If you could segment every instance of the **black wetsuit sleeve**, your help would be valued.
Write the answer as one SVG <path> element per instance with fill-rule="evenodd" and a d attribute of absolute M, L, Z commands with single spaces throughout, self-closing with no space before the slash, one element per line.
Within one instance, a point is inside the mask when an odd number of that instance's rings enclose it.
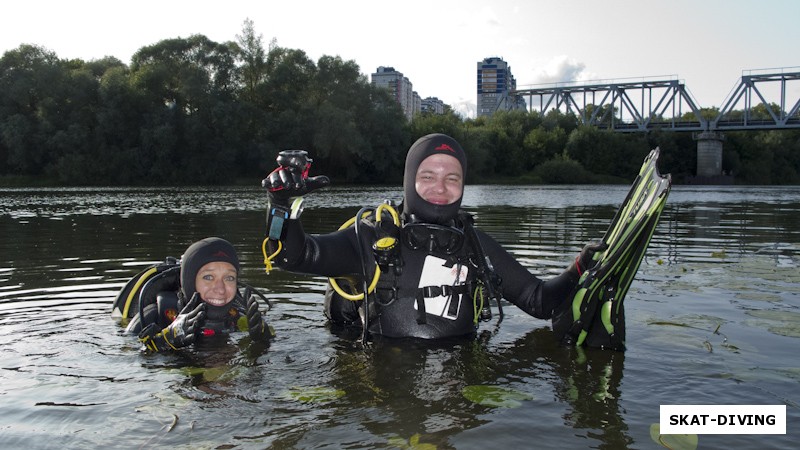
<path fill-rule="evenodd" d="M 532 274 L 509 253 L 492 238 L 479 230 L 476 230 L 485 253 L 490 260 L 496 272 L 501 278 L 501 287 L 504 298 L 532 316 L 542 319 L 549 319 L 553 317 L 553 312 L 561 307 L 578 282 L 578 275 L 568 270 L 554 278 L 544 281 Z"/>
<path fill-rule="evenodd" d="M 284 225 L 285 233 L 282 242 L 282 249 L 275 259 L 276 265 L 284 270 L 300 273 L 330 277 L 334 277 L 360 274 L 362 270 L 355 231 L 353 227 L 322 235 L 312 235 L 305 233 L 300 220 L 287 220 Z M 366 232 L 374 234 L 373 230 L 368 227 L 361 227 Z"/>

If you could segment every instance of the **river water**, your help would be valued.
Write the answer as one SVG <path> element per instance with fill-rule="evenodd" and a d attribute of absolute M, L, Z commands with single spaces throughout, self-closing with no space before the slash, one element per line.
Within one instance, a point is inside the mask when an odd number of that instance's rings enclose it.
<path fill-rule="evenodd" d="M 504 320 L 484 323 L 477 339 L 438 343 L 380 342 L 364 349 L 355 337 L 329 329 L 320 306 L 326 280 L 264 269 L 260 246 L 264 233 L 264 194 L 257 188 L 214 188 L 0 189 L 0 443 L 5 448 L 590 448 L 661 448 L 651 434 L 662 404 L 787 405 L 787 435 L 699 435 L 698 448 L 797 448 L 800 395 L 800 274 L 800 187 L 701 187 L 675 186 L 670 196 L 659 226 L 626 300 L 627 352 L 565 349 L 554 344 L 548 322 L 537 320 L 506 303 Z M 145 354 L 109 312 L 116 293 L 133 274 L 168 256 L 178 257 L 192 241 L 214 235 L 226 237 L 239 249 L 244 281 L 264 291 L 273 303 L 267 315 L 278 336 L 267 348 L 255 346 L 235 333 L 228 342 L 175 354 Z M 627 186 L 468 186 L 463 206 L 477 216 L 477 224 L 503 244 L 534 273 L 546 278 L 560 272 L 586 242 L 600 238 L 627 190 Z M 340 187 L 309 195 L 303 219 L 308 232 L 332 231 L 363 206 L 375 206 L 385 198 L 399 200 L 399 189 Z"/>

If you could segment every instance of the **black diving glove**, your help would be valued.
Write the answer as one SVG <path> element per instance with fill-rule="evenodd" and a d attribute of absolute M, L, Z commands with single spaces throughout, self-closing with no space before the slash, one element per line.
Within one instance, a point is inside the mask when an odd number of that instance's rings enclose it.
<path fill-rule="evenodd" d="M 250 336 L 253 341 L 265 341 L 270 339 L 273 335 L 272 330 L 263 318 L 259 308 L 259 304 L 257 300 L 257 296 L 251 293 L 249 286 L 245 291 L 245 296 L 247 300 L 247 313 L 248 331 Z"/>
<path fill-rule="evenodd" d="M 588 270 L 594 267 L 596 263 L 595 257 L 601 252 L 606 250 L 609 246 L 607 244 L 601 241 L 587 244 L 576 257 L 572 264 L 571 264 L 567 270 L 575 274 L 579 277 Z"/>
<path fill-rule="evenodd" d="M 262 180 L 262 187 L 267 188 L 270 205 L 288 208 L 290 198 L 299 197 L 330 184 L 330 179 L 326 176 L 307 177 L 313 161 L 305 150 L 285 150 L 280 152 L 277 158 L 278 167 Z"/>
<path fill-rule="evenodd" d="M 157 324 L 150 324 L 141 331 L 138 336 L 140 341 L 144 344 L 147 349 L 157 352 L 168 350 L 175 350 L 192 344 L 201 329 L 206 317 L 206 304 L 201 299 L 198 293 L 195 293 L 192 298 L 180 312 L 174 321 L 164 329 L 157 331 Z"/>

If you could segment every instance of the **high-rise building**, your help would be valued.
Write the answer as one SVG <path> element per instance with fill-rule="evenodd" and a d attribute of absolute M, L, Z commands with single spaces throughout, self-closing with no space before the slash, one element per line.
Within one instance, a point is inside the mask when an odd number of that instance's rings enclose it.
<path fill-rule="evenodd" d="M 435 97 L 428 97 L 424 99 L 412 88 L 412 83 L 400 72 L 391 67 L 386 67 L 382 66 L 377 68 L 376 72 L 371 74 L 371 83 L 376 86 L 389 90 L 394 99 L 398 102 L 407 119 L 410 120 L 416 115 L 423 111 L 429 111 L 439 114 L 443 114 L 445 105 L 442 101 Z"/>
<path fill-rule="evenodd" d="M 419 111 L 419 95 L 413 91 L 411 82 L 402 73 L 397 71 L 392 67 L 387 67 L 381 66 L 371 76 L 371 81 L 373 85 L 384 88 L 389 90 L 394 98 L 400 105 L 404 113 L 409 120 L 413 117 L 414 113 Z"/>
<path fill-rule="evenodd" d="M 429 112 L 435 114 L 444 114 L 444 104 L 441 100 L 436 97 L 428 97 L 422 100 L 421 109 L 422 112 Z"/>
<path fill-rule="evenodd" d="M 516 89 L 516 81 L 513 76 L 509 65 L 502 59 L 498 57 L 489 57 L 477 63 L 477 116 L 491 116 L 495 111 L 502 110 L 525 109 L 525 101 L 520 97 L 510 93 Z"/>

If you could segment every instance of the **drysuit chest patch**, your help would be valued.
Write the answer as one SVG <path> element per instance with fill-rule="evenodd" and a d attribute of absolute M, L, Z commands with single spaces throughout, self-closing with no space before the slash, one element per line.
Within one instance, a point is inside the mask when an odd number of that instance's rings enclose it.
<path fill-rule="evenodd" d="M 448 292 L 450 287 L 462 287 L 459 291 L 463 291 L 463 287 L 468 278 L 469 271 L 467 266 L 457 263 L 453 264 L 444 259 L 429 254 L 425 259 L 418 287 L 429 294 L 424 295 L 424 313 L 452 320 L 456 320 L 463 302 L 463 294 L 459 292 Z M 415 310 L 419 310 L 419 298 L 414 305 Z M 428 297 L 432 291 L 434 295 Z"/>

